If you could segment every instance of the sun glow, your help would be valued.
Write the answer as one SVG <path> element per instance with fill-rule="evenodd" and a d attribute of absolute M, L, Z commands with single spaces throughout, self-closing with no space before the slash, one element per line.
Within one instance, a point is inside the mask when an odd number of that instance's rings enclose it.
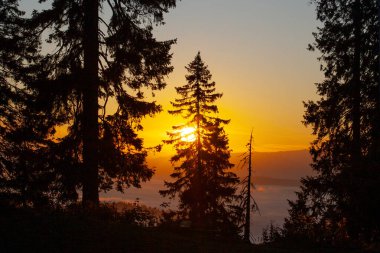
<path fill-rule="evenodd" d="M 180 130 L 179 129 L 181 140 L 181 141 L 186 142 L 194 142 L 196 140 L 196 136 L 195 133 L 196 129 L 193 127 L 185 127 Z"/>

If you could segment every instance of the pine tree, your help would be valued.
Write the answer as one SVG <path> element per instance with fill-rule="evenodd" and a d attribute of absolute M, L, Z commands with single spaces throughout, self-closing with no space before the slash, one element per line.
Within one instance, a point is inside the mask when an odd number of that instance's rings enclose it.
<path fill-rule="evenodd" d="M 291 207 L 289 219 L 286 224 L 287 229 L 299 235 L 308 235 L 312 239 L 336 241 L 349 239 L 354 240 L 373 241 L 380 226 L 380 221 L 376 211 L 380 206 L 380 198 L 376 195 L 377 189 L 376 185 L 380 177 L 379 164 L 375 154 L 378 147 L 378 111 L 379 69 L 378 56 L 379 48 L 377 4 L 375 0 L 367 1 L 356 0 L 344 1 L 335 1 L 315 0 L 317 17 L 323 24 L 314 35 L 316 42 L 310 46 L 310 50 L 319 50 L 322 54 L 320 58 L 322 70 L 325 76 L 324 81 L 317 84 L 317 93 L 321 97 L 319 101 L 309 101 L 305 103 L 306 110 L 304 118 L 305 125 L 312 126 L 316 139 L 312 143 L 310 150 L 313 160 L 312 166 L 318 175 L 303 179 L 301 190 L 298 194 L 298 200 L 290 203 Z"/>
<path fill-rule="evenodd" d="M 171 162 L 176 165 L 171 176 L 175 182 L 165 182 L 166 190 L 159 191 L 163 196 L 178 197 L 180 202 L 179 207 L 184 218 L 190 218 L 194 226 L 200 228 L 204 227 L 221 228 L 225 226 L 233 227 L 233 223 L 230 218 L 229 211 L 229 206 L 235 199 L 236 186 L 239 180 L 235 174 L 229 171 L 233 165 L 229 162 L 230 152 L 227 135 L 222 127 L 230 122 L 217 117 L 218 109 L 214 102 L 223 95 L 216 92 L 215 83 L 211 81 L 212 75 L 198 53 L 195 58 L 186 68 L 189 73 L 186 77 L 187 84 L 175 88 L 180 97 L 171 103 L 175 109 L 168 112 L 174 115 L 181 115 L 187 122 L 182 125 L 173 127 L 173 131 L 168 133 L 170 138 L 166 143 L 173 144 L 177 153 L 171 158 Z M 195 138 L 189 140 L 184 138 L 181 130 L 185 127 L 193 127 Z"/>
<path fill-rule="evenodd" d="M 42 59 L 34 67 L 37 80 L 28 84 L 28 88 L 37 94 L 40 110 L 51 118 L 53 122 L 51 131 L 58 127 L 67 128 L 67 135 L 56 140 L 45 153 L 51 160 L 45 160 L 45 167 L 74 170 L 70 181 L 75 187 L 83 190 L 83 203 L 87 206 L 96 206 L 99 201 L 99 189 L 108 190 L 114 188 L 120 191 L 131 186 L 139 187 L 141 182 L 151 178 L 153 170 L 147 167 L 145 160 L 147 153 L 143 146 L 143 140 L 137 136 L 137 131 L 142 130 L 141 119 L 146 116 L 151 116 L 160 111 L 161 107 L 154 102 L 145 101 L 144 90 L 149 89 L 155 91 L 165 88 L 164 77 L 172 71 L 170 48 L 175 41 L 158 42 L 152 35 L 152 25 L 163 24 L 163 14 L 175 5 L 175 0 L 133 1 L 52 0 L 50 9 L 34 13 L 31 21 L 35 33 L 47 38 L 43 44 Z M 110 16 L 101 13 L 111 11 Z M 48 51 L 52 47 L 56 49 Z"/>
<path fill-rule="evenodd" d="M 32 81 L 34 77 L 30 72 L 29 65 L 35 62 L 38 58 L 38 54 L 39 40 L 28 27 L 28 21 L 24 16 L 24 12 L 20 11 L 17 0 L 2 0 L 0 6 L 0 98 L 0 196 L 2 204 L 27 205 L 42 205 L 47 203 L 47 194 L 50 184 L 44 180 L 48 175 L 49 171 L 35 171 L 31 165 L 36 159 L 38 147 L 45 143 L 40 135 L 41 131 L 41 126 L 30 120 L 37 117 L 36 113 L 31 105 L 34 98 L 34 94 L 25 89 L 25 84 Z"/>
<path fill-rule="evenodd" d="M 2 173 L 0 174 L 2 177 L 6 168 L 7 158 L 7 150 L 11 144 L 7 138 L 8 133 L 12 131 L 16 121 L 17 104 L 15 103 L 22 97 L 16 93 L 19 89 L 16 85 L 16 81 L 18 78 L 21 63 L 20 62 L 23 49 L 19 47 L 20 29 L 22 27 L 23 21 L 22 17 L 23 13 L 19 10 L 17 1 L 6 0 L 0 2 L 0 42 L 1 46 L 0 51 L 0 120 L 0 164 Z"/>

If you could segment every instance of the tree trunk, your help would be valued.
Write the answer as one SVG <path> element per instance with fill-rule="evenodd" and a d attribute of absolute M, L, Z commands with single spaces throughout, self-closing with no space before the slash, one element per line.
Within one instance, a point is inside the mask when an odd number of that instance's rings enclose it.
<path fill-rule="evenodd" d="M 200 85 L 198 81 L 197 82 L 197 98 L 196 96 L 197 102 L 196 106 L 197 114 L 196 116 L 197 118 L 197 165 L 195 177 L 195 195 L 196 201 L 195 220 L 195 227 L 200 228 L 204 226 L 203 216 L 205 210 L 203 201 L 204 199 L 201 180 L 202 180 L 202 172 L 201 151 L 202 145 L 201 147 L 200 124 Z"/>
<path fill-rule="evenodd" d="M 361 0 L 355 0 L 353 4 L 352 14 L 353 16 L 354 54 L 353 58 L 351 92 L 352 110 L 351 112 L 352 116 L 352 139 L 351 162 L 351 169 L 349 169 L 347 174 L 348 178 L 347 184 L 345 187 L 347 190 L 348 198 L 345 204 L 345 214 L 348 221 L 348 233 L 355 238 L 357 237 L 360 230 L 358 222 L 356 220 L 360 215 L 361 212 L 360 207 L 360 196 L 357 189 L 363 181 L 358 178 L 361 172 L 361 130 L 360 132 L 361 124 L 361 93 L 361 54 L 362 50 L 361 45 L 362 11 Z"/>
<path fill-rule="evenodd" d="M 377 0 L 378 20 L 378 69 L 378 91 L 376 105 L 377 103 L 377 117 L 375 121 L 375 137 L 374 135 L 375 141 L 375 158 L 378 160 L 374 162 L 379 162 L 380 156 L 380 0 Z"/>
<path fill-rule="evenodd" d="M 361 87 L 361 61 L 361 32 L 362 22 L 361 5 L 360 0 L 355 0 L 353 10 L 354 37 L 354 55 L 352 85 L 353 83 L 352 92 L 352 131 L 353 134 L 352 139 L 352 161 L 353 169 L 356 170 L 360 167 L 361 153 L 361 145 L 360 141 L 361 137 L 360 128 L 361 114 L 360 110 L 361 104 L 361 93 L 360 95 Z"/>
<path fill-rule="evenodd" d="M 251 186 L 252 166 L 252 131 L 251 134 L 249 144 L 249 153 L 248 170 L 247 187 L 246 206 L 246 214 L 244 228 L 244 240 L 248 242 L 250 242 L 250 220 L 251 198 Z"/>
<path fill-rule="evenodd" d="M 83 35 L 84 59 L 84 75 L 83 104 L 83 120 L 82 124 L 83 138 L 83 165 L 84 169 L 83 178 L 83 197 L 82 201 L 84 206 L 89 207 L 95 207 L 99 205 L 98 178 L 98 115 L 98 61 L 99 57 L 98 26 L 98 22 L 99 0 L 84 0 L 84 31 Z"/>

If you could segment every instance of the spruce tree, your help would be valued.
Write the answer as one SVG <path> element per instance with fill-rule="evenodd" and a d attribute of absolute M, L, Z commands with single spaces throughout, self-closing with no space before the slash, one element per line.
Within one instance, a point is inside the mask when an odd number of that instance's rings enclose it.
<path fill-rule="evenodd" d="M 151 116 L 160 111 L 161 107 L 154 102 L 146 102 L 144 91 L 150 89 L 154 91 L 163 89 L 166 84 L 164 79 L 173 69 L 170 65 L 171 55 L 168 50 L 175 41 L 157 41 L 152 34 L 153 24 L 163 24 L 163 14 L 176 5 L 174 0 L 136 1 L 104 0 L 52 0 L 50 9 L 34 12 L 31 21 L 34 32 L 46 40 L 42 43 L 41 59 L 34 67 L 37 80 L 28 84 L 28 88 L 37 94 L 37 102 L 42 113 L 50 116 L 52 123 L 50 132 L 59 127 L 68 129 L 64 137 L 58 139 L 45 151 L 50 160 L 45 159 L 44 166 L 63 170 L 68 169 L 72 171 L 72 177 L 69 181 L 77 189 L 83 189 L 82 202 L 87 206 L 96 206 L 99 201 L 99 189 L 108 190 L 114 188 L 120 191 L 131 186 L 139 187 L 141 182 L 151 178 L 153 170 L 147 167 L 145 160 L 147 152 L 143 145 L 143 140 L 137 136 L 137 131 L 142 130 L 141 119 L 146 116 Z"/>
<path fill-rule="evenodd" d="M 170 114 L 182 116 L 186 121 L 183 125 L 173 127 L 173 131 L 168 133 L 170 138 L 166 143 L 173 144 L 177 153 L 171 158 L 171 162 L 176 165 L 171 176 L 175 182 L 165 182 L 166 189 L 159 192 L 164 196 L 179 197 L 179 207 L 183 218 L 189 218 L 194 226 L 199 228 L 233 226 L 229 213 L 229 206 L 235 199 L 236 186 L 239 180 L 235 174 L 229 171 L 233 165 L 229 162 L 230 154 L 228 139 L 223 127 L 230 120 L 224 120 L 218 117 L 218 108 L 214 102 L 223 95 L 216 92 L 215 83 L 211 81 L 212 76 L 208 68 L 202 60 L 199 51 L 195 58 L 186 68 L 189 73 L 186 77 L 187 84 L 177 87 L 176 90 L 180 97 L 172 101 L 173 110 L 169 111 Z M 184 139 L 181 129 L 185 127 L 193 127 L 195 138 L 191 140 Z"/>
<path fill-rule="evenodd" d="M 301 190 L 298 194 L 298 200 L 291 203 L 290 216 L 285 226 L 292 233 L 300 235 L 307 235 L 314 240 L 325 240 L 336 241 L 349 239 L 353 240 L 374 241 L 380 226 L 380 220 L 375 210 L 380 207 L 380 199 L 377 193 L 377 183 L 380 178 L 379 162 L 375 155 L 378 148 L 378 115 L 379 65 L 378 56 L 379 48 L 377 4 L 375 0 L 367 1 L 358 0 L 338 1 L 315 0 L 318 20 L 323 24 L 314 35 L 315 43 L 309 46 L 310 50 L 318 49 L 321 53 L 320 62 L 325 77 L 323 81 L 317 84 L 317 92 L 320 97 L 320 101 L 309 101 L 305 103 L 306 111 L 304 117 L 305 125 L 312 126 L 315 137 L 310 150 L 313 160 L 312 167 L 318 175 L 303 179 Z"/>
<path fill-rule="evenodd" d="M 0 55 L 0 118 L 1 122 L 0 127 L 0 165 L 2 173 L 0 175 L 3 176 L 7 161 L 7 150 L 11 144 L 7 138 L 8 134 L 14 129 L 13 127 L 16 123 L 18 100 L 22 100 L 22 94 L 17 94 L 20 89 L 17 85 L 17 82 L 20 78 L 24 48 L 20 45 L 24 20 L 22 18 L 23 13 L 18 8 L 18 1 L 6 0 L 0 2 Z"/>
<path fill-rule="evenodd" d="M 49 171 L 35 170 L 35 166 L 30 165 L 36 161 L 38 148 L 46 143 L 39 133 L 47 131 L 44 127 L 31 120 L 37 116 L 32 105 L 35 95 L 26 89 L 25 84 L 35 79 L 29 66 L 38 60 L 38 48 L 40 44 L 38 39 L 28 25 L 28 19 L 24 17 L 24 13 L 19 8 L 17 0 L 1 0 L 0 5 L 0 116 L 0 193 L 1 204 L 26 205 L 45 205 L 48 201 L 47 194 L 51 185 L 44 179 L 49 175 Z"/>
<path fill-rule="evenodd" d="M 23 22 L 22 17 L 23 13 L 19 10 L 17 1 L 7 1 L 0 1 L 0 51 L 0 118 L 1 122 L 0 127 L 0 176 L 3 178 L 7 168 L 8 158 L 7 151 L 10 145 L 9 141 L 7 138 L 8 133 L 13 130 L 12 128 L 14 124 L 17 110 L 15 101 L 19 99 L 17 96 L 17 88 L 16 83 L 17 73 L 20 66 L 19 56 L 23 49 L 18 47 L 20 34 L 19 33 Z"/>

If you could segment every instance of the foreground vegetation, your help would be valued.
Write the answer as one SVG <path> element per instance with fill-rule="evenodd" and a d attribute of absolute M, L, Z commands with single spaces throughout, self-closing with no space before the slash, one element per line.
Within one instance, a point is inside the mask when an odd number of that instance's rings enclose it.
<path fill-rule="evenodd" d="M 0 237 L 2 252 L 90 252 L 94 253 L 101 252 L 197 252 L 250 252 L 251 246 L 231 238 L 221 237 L 217 234 L 208 232 L 201 233 L 187 229 L 180 229 L 168 226 L 152 227 L 137 226 L 135 222 L 131 221 L 129 213 L 116 215 L 111 209 L 103 208 L 91 214 L 82 210 L 70 211 L 40 211 L 29 209 L 14 209 L 9 208 L 1 210 L 3 214 L 0 218 Z"/>
<path fill-rule="evenodd" d="M 29 209 L 6 208 L 2 207 L 0 219 L 0 242 L 1 252 L 47 252 L 51 253 L 72 252 L 89 252 L 93 253 L 116 252 L 179 252 L 183 253 L 190 252 L 281 252 L 285 253 L 296 252 L 363 252 L 358 250 L 346 249 L 341 250 L 324 248 L 319 245 L 308 245 L 301 242 L 286 243 L 282 242 L 263 245 L 254 245 L 248 244 L 236 237 L 225 234 L 221 234 L 217 231 L 203 231 L 181 228 L 172 224 L 165 223 L 158 226 L 145 227 L 137 225 L 136 221 L 139 216 L 134 215 L 136 210 L 127 212 L 115 212 L 113 208 L 103 207 L 92 213 L 77 207 L 64 211 L 48 211 Z"/>

